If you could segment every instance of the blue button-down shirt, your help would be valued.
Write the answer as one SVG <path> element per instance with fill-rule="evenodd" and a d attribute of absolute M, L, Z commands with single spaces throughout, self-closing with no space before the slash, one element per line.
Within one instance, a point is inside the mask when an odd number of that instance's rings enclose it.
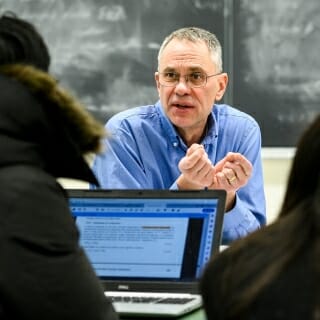
<path fill-rule="evenodd" d="M 108 189 L 177 189 L 176 180 L 180 174 L 178 164 L 187 151 L 187 147 L 165 114 L 159 101 L 154 105 L 145 106 L 129 109 L 115 115 L 107 122 L 106 127 L 111 136 L 105 140 L 106 149 L 104 153 L 96 157 L 93 165 L 93 169 L 102 187 Z M 237 152 L 245 156 L 253 164 L 253 173 L 248 183 L 237 191 L 235 207 L 225 214 L 222 242 L 226 244 L 255 230 L 266 222 L 264 189 L 261 156 L 261 133 L 257 122 L 250 116 L 225 104 L 215 104 L 209 119 L 209 124 L 207 133 L 202 142 L 210 160 L 213 164 L 225 157 L 228 152 Z"/>

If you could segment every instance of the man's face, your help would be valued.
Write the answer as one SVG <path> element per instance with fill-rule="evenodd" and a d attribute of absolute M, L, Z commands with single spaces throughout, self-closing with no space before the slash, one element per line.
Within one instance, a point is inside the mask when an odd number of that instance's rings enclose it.
<path fill-rule="evenodd" d="M 202 133 L 205 127 L 208 116 L 212 109 L 214 102 L 221 99 L 224 93 L 227 83 L 227 75 L 224 73 L 208 78 L 205 87 L 200 87 L 192 88 L 183 76 L 195 72 L 203 72 L 207 75 L 213 75 L 217 73 L 216 67 L 212 60 L 209 50 L 204 41 L 193 42 L 185 40 L 181 40 L 173 39 L 165 48 L 159 62 L 159 72 L 154 73 L 161 102 L 167 116 L 170 120 L 177 128 L 180 133 L 188 132 L 188 135 Z M 159 81 L 159 73 L 172 72 L 181 75 L 180 79 L 176 86 L 169 87 L 161 85 Z"/>

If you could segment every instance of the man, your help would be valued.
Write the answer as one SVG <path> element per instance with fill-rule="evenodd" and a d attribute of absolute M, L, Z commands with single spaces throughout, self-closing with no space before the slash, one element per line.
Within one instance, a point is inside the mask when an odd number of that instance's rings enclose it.
<path fill-rule="evenodd" d="M 106 141 L 106 152 L 95 159 L 93 168 L 103 188 L 160 189 L 225 189 L 227 193 L 226 211 L 223 234 L 223 243 L 228 243 L 233 240 L 243 236 L 265 224 L 265 203 L 261 157 L 261 135 L 259 126 L 252 117 L 225 104 L 214 104 L 222 98 L 227 86 L 228 76 L 222 70 L 221 46 L 215 35 L 205 30 L 197 28 L 183 28 L 174 32 L 165 39 L 159 51 L 158 60 L 158 71 L 154 74 L 160 99 L 155 105 L 144 106 L 127 110 L 116 115 L 108 121 L 106 127 L 113 137 Z"/>

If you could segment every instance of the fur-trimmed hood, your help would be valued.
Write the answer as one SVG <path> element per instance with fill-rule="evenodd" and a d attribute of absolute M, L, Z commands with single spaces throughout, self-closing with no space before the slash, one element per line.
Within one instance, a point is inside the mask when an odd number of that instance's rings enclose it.
<path fill-rule="evenodd" d="M 80 179 L 98 184 L 95 178 L 83 157 L 87 153 L 96 153 L 100 151 L 102 139 L 105 135 L 104 127 L 69 93 L 58 85 L 57 81 L 47 73 L 41 71 L 30 66 L 18 65 L 0 66 L 0 152 L 4 157 L 0 156 L 0 167 L 14 163 L 26 163 L 39 165 L 56 177 L 66 177 Z"/>

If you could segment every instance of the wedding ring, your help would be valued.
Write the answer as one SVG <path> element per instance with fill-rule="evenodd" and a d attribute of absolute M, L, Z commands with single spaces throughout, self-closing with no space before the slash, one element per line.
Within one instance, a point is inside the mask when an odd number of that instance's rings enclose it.
<path fill-rule="evenodd" d="M 231 177 L 229 180 L 228 178 L 229 183 L 231 183 L 237 179 L 237 178 L 238 177 L 235 176 Z"/>

